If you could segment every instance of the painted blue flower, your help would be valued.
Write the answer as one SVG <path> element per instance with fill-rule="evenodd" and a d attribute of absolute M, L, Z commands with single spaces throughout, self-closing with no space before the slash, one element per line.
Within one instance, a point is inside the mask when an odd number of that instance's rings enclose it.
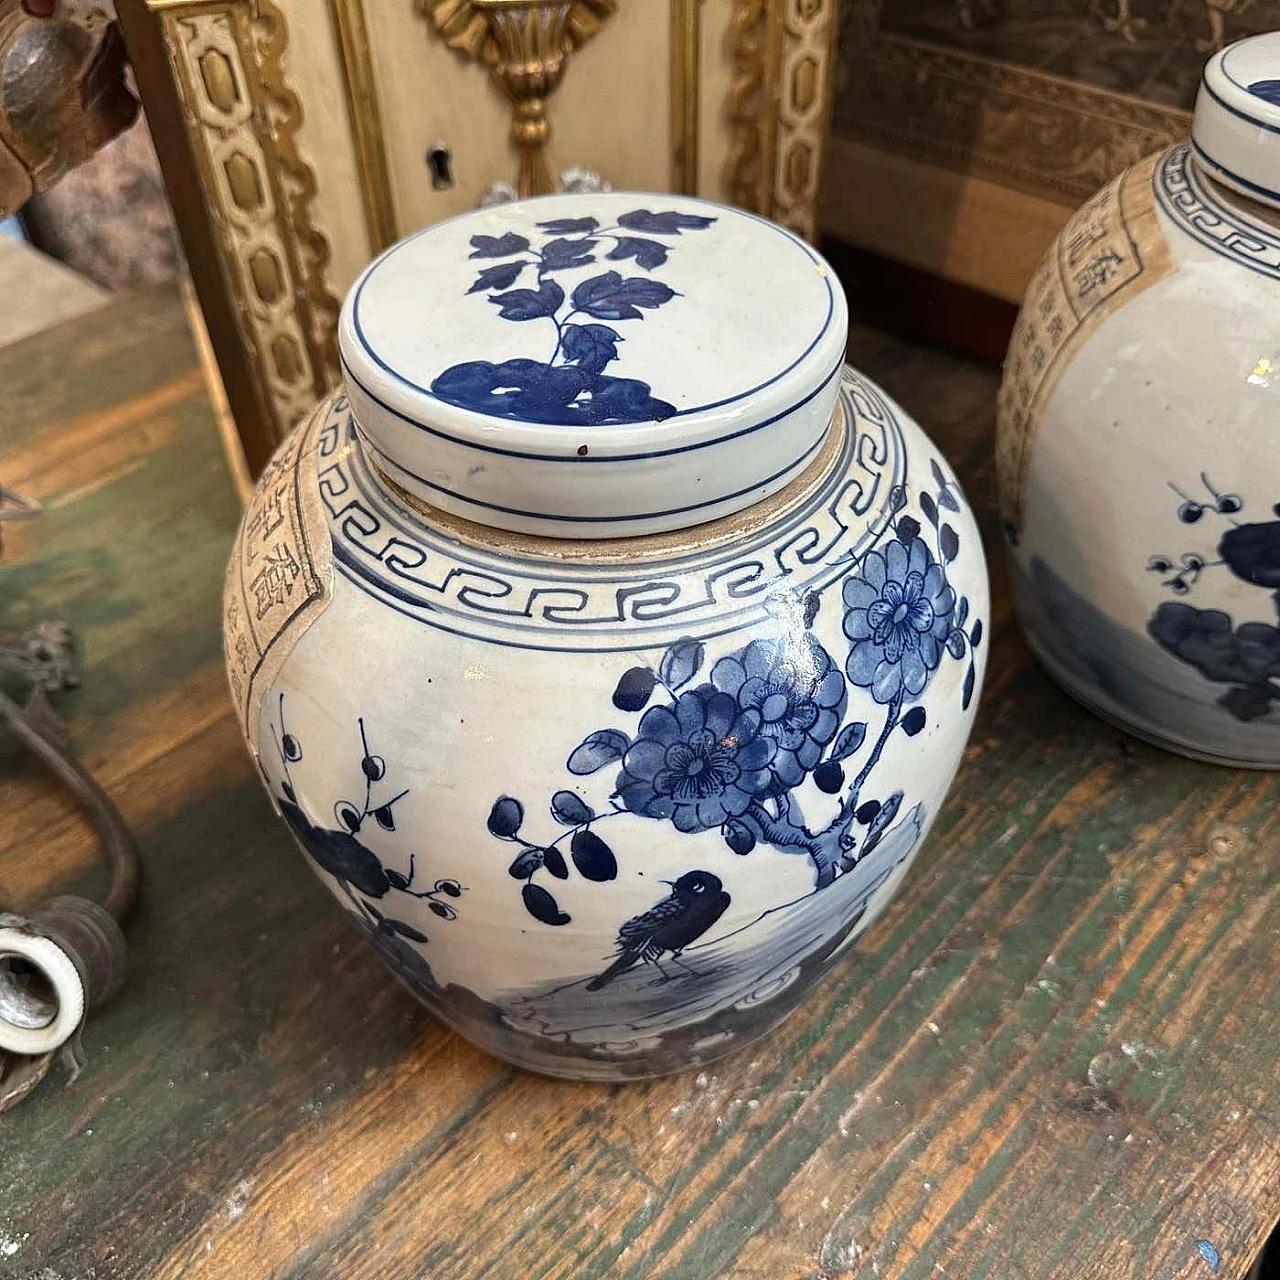
<path fill-rule="evenodd" d="M 843 720 L 847 699 L 844 677 L 823 647 L 808 636 L 788 644 L 757 639 L 737 653 L 718 660 L 710 675 L 716 687 L 734 696 L 741 710 L 757 712 L 760 718 L 759 734 L 773 739 L 777 747 L 770 767 L 776 781 L 784 788 L 796 787 L 815 766 Z"/>
<path fill-rule="evenodd" d="M 503 320 L 522 323 L 549 321 L 541 333 L 552 354 L 545 362 L 528 355 L 497 362 L 478 360 L 451 365 L 431 382 L 432 392 L 446 402 L 490 416 L 527 422 L 587 426 L 662 421 L 677 413 L 674 405 L 653 395 L 650 384 L 640 379 L 606 376 L 603 370 L 617 358 L 621 336 L 611 322 L 641 320 L 679 295 L 669 284 L 648 274 L 625 276 L 611 267 L 569 286 L 550 277 L 595 263 L 606 239 L 614 241 L 608 260 L 634 264 L 646 274 L 664 266 L 673 246 L 647 236 L 678 236 L 712 226 L 715 218 L 681 212 L 639 209 L 618 216 L 617 226 L 601 231 L 596 217 L 554 219 L 537 224 L 540 232 L 551 237 L 538 247 L 520 233 L 471 236 L 472 259 L 509 259 L 482 267 L 466 293 L 484 294 Z M 578 316 L 611 323 L 568 323 Z M 647 233 L 641 236 L 618 234 L 619 229 Z"/>
<path fill-rule="evenodd" d="M 877 702 L 888 703 L 901 696 L 915 697 L 921 693 L 942 658 L 957 600 L 941 565 L 936 563 L 922 538 L 913 538 L 908 544 L 896 539 L 864 556 L 857 575 L 849 576 L 842 587 L 845 610 L 843 630 L 851 645 L 845 668 L 850 683 L 870 689 Z"/>
<path fill-rule="evenodd" d="M 593 348 L 582 342 L 571 349 L 575 363 L 551 365 L 520 358 L 502 362 L 472 361 L 453 365 L 432 382 L 432 391 L 444 401 L 494 417 L 541 423 L 584 426 L 663 420 L 676 412 L 675 406 L 650 395 L 649 385 L 639 380 L 599 375 L 595 370 L 612 357 L 596 354 L 602 344 L 598 340 Z"/>
<path fill-rule="evenodd" d="M 651 818 L 671 818 L 676 828 L 686 833 L 719 828 L 729 818 L 742 815 L 756 797 L 767 793 L 771 783 L 770 765 L 777 749 L 774 738 L 760 733 L 760 712 L 741 708 L 734 697 L 708 684 L 681 693 L 673 705 L 650 707 L 641 718 L 636 738 L 624 755 L 616 792 L 629 811 Z"/>
<path fill-rule="evenodd" d="M 1278 697 L 1275 680 L 1280 676 L 1280 628 L 1261 622 L 1246 622 L 1235 628 L 1231 616 L 1217 609 L 1201 610 L 1182 602 L 1162 602 L 1148 623 L 1149 635 L 1173 656 L 1197 669 L 1206 680 L 1232 685 L 1217 702 L 1239 720 L 1247 722 L 1268 715 Z"/>

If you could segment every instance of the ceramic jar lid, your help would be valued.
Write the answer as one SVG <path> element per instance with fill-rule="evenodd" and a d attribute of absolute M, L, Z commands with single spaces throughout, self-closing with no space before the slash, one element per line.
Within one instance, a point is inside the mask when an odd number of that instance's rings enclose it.
<path fill-rule="evenodd" d="M 433 226 L 393 246 L 368 268 L 347 295 L 338 340 L 356 423 L 379 466 L 398 484 L 434 507 L 492 526 L 563 537 L 619 537 L 690 526 L 725 515 L 766 497 L 801 472 L 822 443 L 835 405 L 847 329 L 846 299 L 831 268 L 812 248 L 776 224 L 728 207 L 671 195 L 608 193 L 543 197 L 482 209 Z"/>
<path fill-rule="evenodd" d="M 1214 177 L 1243 194 L 1280 207 L 1280 31 L 1246 38 L 1218 52 L 1207 62 L 1196 103 L 1192 131 L 1195 154 Z"/>

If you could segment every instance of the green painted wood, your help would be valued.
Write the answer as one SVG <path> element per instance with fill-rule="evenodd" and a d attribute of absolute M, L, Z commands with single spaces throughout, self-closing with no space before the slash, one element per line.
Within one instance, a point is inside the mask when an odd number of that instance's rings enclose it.
<path fill-rule="evenodd" d="M 512 1072 L 440 1028 L 387 976 L 298 858 L 253 775 L 227 708 L 219 663 L 218 590 L 238 509 L 175 293 L 162 290 L 120 303 L 0 355 L 11 413 L 0 441 L 0 477 L 41 497 L 48 513 L 13 537 L 0 567 L 0 629 L 52 614 L 68 618 L 84 644 L 84 687 L 60 700 L 76 745 L 136 824 L 147 872 L 125 990 L 87 1029 L 88 1071 L 69 1089 L 58 1070 L 0 1125 L 0 1278 L 209 1276 L 829 1280 L 840 1277 L 1212 1278 L 1195 1241 L 1218 1248 L 1221 1277 L 1241 1278 L 1280 1211 L 1279 781 L 1180 760 L 1127 739 L 1072 704 L 1033 666 L 1014 627 L 998 552 L 987 694 L 958 783 L 900 896 L 848 959 L 779 1034 L 701 1073 L 619 1088 L 550 1082 Z M 926 423 L 963 473 L 993 548 L 992 370 L 856 329 L 852 358 Z M 77 818 L 8 745 L 0 744 L 0 900 L 27 905 L 46 892 L 95 886 L 91 844 Z"/>

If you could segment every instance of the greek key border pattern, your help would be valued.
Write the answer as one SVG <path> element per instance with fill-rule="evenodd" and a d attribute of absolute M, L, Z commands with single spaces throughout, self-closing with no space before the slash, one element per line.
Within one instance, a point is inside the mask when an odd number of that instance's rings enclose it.
<path fill-rule="evenodd" d="M 1177 227 L 1201 245 L 1262 275 L 1280 280 L 1280 235 L 1258 222 L 1248 220 L 1216 195 L 1192 162 L 1190 142 L 1184 142 L 1170 150 L 1157 166 L 1154 178 L 1155 193 L 1161 209 Z"/>
<path fill-rule="evenodd" d="M 892 517 L 891 492 L 906 482 L 906 445 L 893 409 L 872 385 L 847 377 L 841 392 L 849 429 L 838 459 L 819 487 L 776 523 L 716 552 L 684 553 L 631 565 L 574 564 L 495 553 L 427 528 L 387 496 L 354 440 L 350 409 L 345 397 L 337 398 L 318 434 L 319 488 L 328 515 L 335 567 L 346 580 L 381 602 L 431 627 L 506 646 L 556 651 L 622 652 L 664 645 L 690 632 L 705 637 L 763 623 L 776 608 L 780 586 L 797 595 L 822 590 L 845 575 Z"/>

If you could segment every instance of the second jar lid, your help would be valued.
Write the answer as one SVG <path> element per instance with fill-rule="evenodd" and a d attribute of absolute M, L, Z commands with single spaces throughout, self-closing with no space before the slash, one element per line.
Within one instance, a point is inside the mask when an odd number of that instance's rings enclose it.
<path fill-rule="evenodd" d="M 442 510 L 497 527 L 553 536 L 618 537 L 690 526 L 731 513 L 773 493 L 802 471 L 825 437 L 837 394 L 847 328 L 847 308 L 839 282 L 820 255 L 781 226 L 738 210 L 683 197 L 608 193 L 543 197 L 478 210 L 431 227 L 393 246 L 364 272 L 346 298 L 339 327 L 340 352 L 357 425 L 382 469 L 409 492 Z"/>
<path fill-rule="evenodd" d="M 1205 67 L 1193 118 L 1192 137 L 1196 155 L 1214 177 L 1243 194 L 1275 206 L 1280 206 L 1280 31 L 1242 39 L 1215 54 Z"/>

